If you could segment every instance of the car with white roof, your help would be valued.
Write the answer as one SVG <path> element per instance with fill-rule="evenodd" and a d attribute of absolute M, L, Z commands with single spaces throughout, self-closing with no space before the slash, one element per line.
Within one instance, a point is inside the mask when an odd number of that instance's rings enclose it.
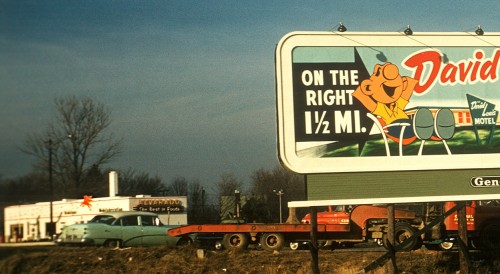
<path fill-rule="evenodd" d="M 120 211 L 118 212 L 108 212 L 97 215 L 87 223 L 83 224 L 75 224 L 64 227 L 61 233 L 55 241 L 57 245 L 86 245 L 103 246 L 115 248 L 133 246 L 144 246 L 167 245 L 172 246 L 192 244 L 195 236 L 172 237 L 167 235 L 168 230 L 179 226 L 163 225 L 157 214 L 149 212 L 133 211 Z"/>

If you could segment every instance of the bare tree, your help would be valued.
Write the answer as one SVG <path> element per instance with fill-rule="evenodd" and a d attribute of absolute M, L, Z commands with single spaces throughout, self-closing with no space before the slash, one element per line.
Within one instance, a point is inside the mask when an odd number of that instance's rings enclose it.
<path fill-rule="evenodd" d="M 188 194 L 188 183 L 187 179 L 183 177 L 177 176 L 172 181 L 168 186 L 168 195 L 179 196 L 187 196 Z"/>
<path fill-rule="evenodd" d="M 302 176 L 286 170 L 282 166 L 277 166 L 271 170 L 267 170 L 261 169 L 254 171 L 251 177 L 252 179 L 252 193 L 256 195 L 267 195 L 272 194 L 274 190 L 284 190 L 286 194 L 289 198 L 289 200 L 297 200 L 305 198 L 305 186 L 304 181 Z"/>
<path fill-rule="evenodd" d="M 5 179 L 0 182 L 0 203 L 17 204 L 46 201 L 50 198 L 49 193 L 45 192 L 48 187 L 47 183 L 47 174 L 42 173 L 38 172 L 39 173 L 30 173 L 26 175 L 15 178 L 11 178 Z"/>
<path fill-rule="evenodd" d="M 103 104 L 87 97 L 78 98 L 74 96 L 56 98 L 55 102 L 56 114 L 55 122 L 51 123 L 45 133 L 30 135 L 21 150 L 38 158 L 37 168 L 44 170 L 49 170 L 49 161 L 57 184 L 67 192 L 62 195 L 79 196 L 86 191 L 88 180 L 89 171 L 98 168 L 107 163 L 120 153 L 121 140 L 117 140 L 110 134 L 105 134 L 111 122 L 110 112 Z"/>
<path fill-rule="evenodd" d="M 219 196 L 233 196 L 235 192 L 235 190 L 241 191 L 243 185 L 242 181 L 235 177 L 235 175 L 231 173 L 224 173 L 226 174 L 222 174 L 219 182 L 217 182 L 217 186 L 219 194 Z"/>
<path fill-rule="evenodd" d="M 279 220 L 278 216 L 280 215 L 280 206 L 279 202 L 281 198 L 276 195 L 282 190 L 282 203 L 281 207 L 283 216 L 286 218 L 288 211 L 286 204 L 290 201 L 306 200 L 304 177 L 286 170 L 280 166 L 276 166 L 274 169 L 270 170 L 259 169 L 252 174 L 252 184 L 251 193 L 257 198 L 260 203 L 265 203 L 270 211 L 272 217 L 271 221 L 275 222 Z M 257 209 L 258 205 L 255 206 Z"/>
<path fill-rule="evenodd" d="M 190 224 L 201 223 L 205 220 L 204 216 L 205 212 L 205 207 L 206 199 L 205 194 L 206 194 L 205 190 L 198 180 L 196 180 L 189 183 L 188 188 L 188 198 L 187 196 L 188 202 L 188 221 Z"/>
<path fill-rule="evenodd" d="M 217 212 L 213 205 L 208 205 L 208 198 L 204 187 L 200 184 L 199 180 L 196 179 L 188 181 L 185 177 L 177 176 L 172 180 L 167 189 L 167 194 L 170 196 L 187 196 L 187 204 L 188 222 L 191 224 L 213 222 L 218 220 Z"/>
<path fill-rule="evenodd" d="M 146 173 L 136 173 L 133 169 L 128 169 L 127 171 L 119 173 L 119 181 L 120 181 L 118 193 L 124 196 L 134 196 L 140 194 L 150 195 L 155 196 L 165 196 L 166 188 L 159 176 L 151 177 Z"/>

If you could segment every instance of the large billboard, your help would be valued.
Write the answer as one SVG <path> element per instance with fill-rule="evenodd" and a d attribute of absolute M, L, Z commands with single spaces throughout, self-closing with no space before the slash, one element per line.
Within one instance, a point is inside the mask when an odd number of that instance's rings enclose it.
<path fill-rule="evenodd" d="M 492 33 L 479 36 L 473 33 L 416 33 L 410 36 L 400 33 L 292 32 L 283 37 L 276 48 L 277 107 L 278 122 L 279 158 L 285 166 L 295 172 L 307 174 L 353 172 L 487 169 L 500 168 L 500 123 L 498 112 L 500 108 L 500 47 L 500 33 Z"/>

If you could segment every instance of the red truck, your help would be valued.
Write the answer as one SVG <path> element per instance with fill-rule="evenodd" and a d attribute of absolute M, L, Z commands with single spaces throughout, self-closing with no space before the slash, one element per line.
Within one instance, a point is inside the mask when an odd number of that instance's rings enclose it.
<path fill-rule="evenodd" d="M 468 202 L 466 206 L 467 232 L 471 247 L 479 249 L 495 249 L 500 247 L 500 201 L 494 200 L 488 200 L 486 201 L 476 201 Z M 457 237 L 458 223 L 457 213 L 454 213 L 445 219 L 441 228 L 444 237 Z M 430 207 L 437 207 L 437 213 L 446 211 L 453 207 L 456 203 L 450 202 L 434 204 L 430 203 Z M 429 212 L 431 216 L 436 214 L 436 212 Z"/>
<path fill-rule="evenodd" d="M 467 228 L 470 245 L 475 248 L 482 249 L 491 249 L 500 247 L 500 203 L 497 201 L 474 201 L 466 203 L 466 210 Z M 421 229 L 441 216 L 457 204 L 453 202 L 435 202 L 428 203 L 396 205 L 397 208 L 403 208 L 416 213 L 416 218 L 411 220 L 399 220 L 396 216 L 395 232 L 396 242 L 400 243 L 411 236 L 417 229 Z M 441 224 L 434 226 L 428 230 L 418 239 L 405 246 L 405 250 L 409 250 L 419 248 L 423 243 L 428 249 L 437 250 L 447 250 L 453 247 L 455 239 L 458 239 L 458 220 L 457 213 L 454 212 L 443 220 Z M 385 219 L 377 220 L 373 217 L 377 215 L 373 210 L 370 205 L 365 212 L 366 217 L 362 218 L 368 222 L 361 224 L 367 228 L 367 232 L 363 236 L 374 240 L 385 245 L 386 241 Z M 350 221 L 349 218 L 352 214 L 357 215 L 354 210 L 349 215 L 351 206 L 337 206 L 334 210 L 330 206 L 328 211 L 317 213 L 318 224 L 335 224 L 342 222 Z M 310 217 L 308 213 L 302 220 L 303 224 L 310 224 Z M 352 243 L 352 241 L 335 241 L 332 243 L 341 244 Z M 377 228 L 375 223 L 380 221 L 382 228 Z M 380 237 L 379 231 L 384 231 L 382 237 Z M 377 231 L 370 235 L 369 231 Z M 353 216 L 355 219 L 360 217 Z"/>

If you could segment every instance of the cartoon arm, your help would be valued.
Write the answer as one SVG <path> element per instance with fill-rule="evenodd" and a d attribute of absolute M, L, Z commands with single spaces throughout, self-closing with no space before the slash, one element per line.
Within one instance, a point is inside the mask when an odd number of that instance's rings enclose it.
<path fill-rule="evenodd" d="M 362 103 L 368 111 L 372 112 L 375 111 L 377 104 L 370 96 L 372 93 L 370 90 L 370 85 L 371 81 L 369 80 L 364 80 L 356 89 L 352 94 L 352 95 Z"/>
<path fill-rule="evenodd" d="M 403 83 L 403 91 L 400 97 L 408 101 L 410 101 L 409 100 L 413 93 L 414 89 L 418 82 L 418 80 L 408 77 L 402 77 Z"/>

